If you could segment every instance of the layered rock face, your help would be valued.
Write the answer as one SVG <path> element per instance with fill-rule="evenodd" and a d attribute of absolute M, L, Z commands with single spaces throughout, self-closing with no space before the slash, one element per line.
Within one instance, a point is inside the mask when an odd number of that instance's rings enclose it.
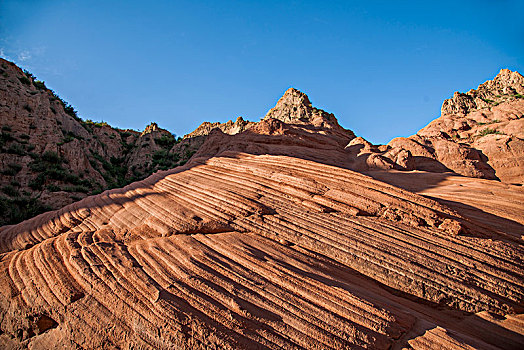
<path fill-rule="evenodd" d="M 16 226 L 5 227 L 0 231 L 1 269 L 0 308 L 3 332 L 0 339 L 4 347 L 133 348 L 306 348 L 337 349 L 351 347 L 385 349 L 404 343 L 420 348 L 446 345 L 445 340 L 432 335 L 437 329 L 445 334 L 447 342 L 482 348 L 516 348 L 523 339 L 520 316 L 504 316 L 523 311 L 524 277 L 522 244 L 501 239 L 493 228 L 486 227 L 436 202 L 351 171 L 293 157 L 224 152 L 214 158 L 195 158 L 185 166 L 156 174 L 143 181 L 88 198 L 60 210 L 41 215 Z"/>
<path fill-rule="evenodd" d="M 176 154 L 196 152 L 185 165 L 156 173 L 138 182 L 91 196 L 64 207 L 0 229 L 0 347 L 10 349 L 32 348 L 113 349 L 341 349 L 352 348 L 391 349 L 520 349 L 524 341 L 524 209 L 523 187 L 489 179 L 471 162 L 455 163 L 455 174 L 434 149 L 453 151 L 453 145 L 433 146 L 448 138 L 431 133 L 436 126 L 425 128 L 417 137 L 424 139 L 422 151 L 415 136 L 396 144 L 376 146 L 340 126 L 333 115 L 312 106 L 305 94 L 290 88 L 260 122 L 206 123 L 164 153 Z M 522 108 L 517 93 L 495 107 L 454 115 L 452 125 L 481 113 Z M 150 125 L 138 139 L 162 144 L 157 125 Z M 133 149 L 128 157 L 143 158 L 140 147 Z M 456 176 L 463 169 L 477 169 L 471 176 Z M 445 114 L 436 125 L 450 129 Z M 461 148 L 461 157 L 473 157 Z M 450 136 L 450 143 L 465 147 Z M 409 170 L 425 167 L 433 172 Z M 473 143 L 481 138 L 469 135 Z"/>

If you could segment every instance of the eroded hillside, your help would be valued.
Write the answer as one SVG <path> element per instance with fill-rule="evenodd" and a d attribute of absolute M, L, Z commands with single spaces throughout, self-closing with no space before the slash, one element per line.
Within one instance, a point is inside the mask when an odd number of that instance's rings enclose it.
<path fill-rule="evenodd" d="M 523 187 L 485 177 L 482 173 L 458 174 L 474 165 L 466 160 L 453 173 L 435 153 L 422 159 L 407 147 L 386 145 L 375 146 L 340 126 L 333 115 L 312 106 L 305 94 L 290 88 L 261 121 L 254 124 L 241 119 L 223 124 L 206 123 L 169 151 L 197 151 L 185 165 L 159 172 L 121 188 L 115 188 L 11 226 L 0 227 L 0 346 L 4 348 L 141 349 L 458 349 L 520 349 L 524 341 L 524 205 Z M 470 118 L 473 113 L 496 112 L 495 107 L 510 106 L 522 107 L 522 100 L 512 92 L 500 105 L 449 118 Z M 445 166 L 431 171 L 412 170 L 429 163 Z M 426 147 L 446 137 L 427 135 Z M 519 160 L 518 148 L 511 148 Z"/>
<path fill-rule="evenodd" d="M 148 176 L 158 169 L 167 169 L 183 163 L 192 155 L 191 150 L 186 150 L 172 134 L 153 123 L 142 132 L 114 128 L 106 123 L 80 119 L 73 108 L 28 72 L 22 70 L 10 62 L 0 59 L 0 123 L 1 127 L 0 146 L 0 210 L 4 213 L 0 219 L 0 225 L 18 222 L 36 215 L 45 210 L 57 209 L 92 194 L 99 193 L 108 188 L 120 187 Z"/>

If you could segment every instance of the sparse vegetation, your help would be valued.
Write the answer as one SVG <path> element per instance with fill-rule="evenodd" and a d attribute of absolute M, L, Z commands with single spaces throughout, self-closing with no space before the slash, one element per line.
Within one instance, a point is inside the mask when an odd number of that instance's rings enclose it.
<path fill-rule="evenodd" d="M 10 145 L 6 152 L 10 154 L 12 154 L 22 156 L 26 155 L 27 153 L 25 149 L 22 144 L 17 143 L 15 143 Z"/>
<path fill-rule="evenodd" d="M 17 174 L 17 173 L 21 171 L 22 167 L 20 164 L 16 163 L 10 163 L 7 165 L 7 169 L 4 169 L 1 174 L 13 176 Z"/>
<path fill-rule="evenodd" d="M 179 155 L 177 154 L 170 154 L 168 151 L 164 150 L 160 150 L 156 152 L 155 152 L 152 157 L 152 166 L 153 168 L 157 167 L 162 170 L 166 170 L 173 167 L 177 164 L 180 159 Z"/>
<path fill-rule="evenodd" d="M 494 119 L 494 120 L 486 122 L 477 122 L 478 125 L 488 125 L 496 123 L 498 123 L 501 121 L 497 119 Z"/>
<path fill-rule="evenodd" d="M 41 190 L 44 184 L 49 180 L 54 180 L 75 185 L 79 185 L 87 187 L 91 187 L 92 185 L 90 181 L 86 179 L 83 180 L 63 167 L 62 165 L 66 161 L 55 152 L 48 151 L 40 156 L 36 156 L 30 165 L 30 167 L 33 172 L 38 173 L 37 177 L 30 182 L 29 186 L 34 190 Z"/>
<path fill-rule="evenodd" d="M 479 132 L 479 136 L 485 136 L 491 134 L 499 134 L 503 135 L 503 133 L 495 129 L 493 129 L 487 128 Z"/>
<path fill-rule="evenodd" d="M 7 195 L 12 197 L 16 197 L 18 194 L 18 192 L 13 186 L 9 185 L 5 185 L 0 188 L 1 191 Z"/>
<path fill-rule="evenodd" d="M 44 90 L 46 89 L 45 82 L 38 80 L 34 80 L 33 83 L 36 88 L 40 90 Z"/>
<path fill-rule="evenodd" d="M 127 131 L 119 131 L 120 133 L 120 135 L 122 139 L 127 138 L 132 135 L 131 132 Z"/>
<path fill-rule="evenodd" d="M 43 205 L 37 197 L 32 197 L 28 195 L 23 195 L 13 198 L 9 198 L 4 196 L 0 196 L 0 211 L 2 214 L 0 217 L 0 226 L 17 223 L 52 209 L 49 206 Z"/>
<path fill-rule="evenodd" d="M 70 131 L 68 131 L 62 130 L 64 135 L 61 142 L 60 142 L 56 144 L 60 146 L 66 143 L 72 142 L 75 139 L 83 139 L 83 138 Z"/>
<path fill-rule="evenodd" d="M 177 141 L 174 136 L 175 135 L 170 134 L 168 135 L 164 134 L 159 138 L 155 138 L 155 143 L 161 147 L 170 149 L 173 145 L 177 143 Z"/>
<path fill-rule="evenodd" d="M 30 86 L 31 84 L 31 80 L 26 77 L 27 76 L 21 76 L 23 77 L 18 77 L 19 80 L 22 84 Z"/>
<path fill-rule="evenodd" d="M 46 189 L 50 192 L 57 192 L 61 190 L 60 187 L 54 184 L 50 184 L 46 186 Z"/>
<path fill-rule="evenodd" d="M 105 122 L 101 121 L 102 122 L 96 122 L 90 119 L 85 119 L 87 120 L 83 121 L 83 124 L 91 126 L 98 127 L 109 126 L 109 124 Z"/>
<path fill-rule="evenodd" d="M 98 165 L 94 160 L 90 160 L 91 165 L 97 170 L 99 171 L 108 185 L 108 188 L 113 188 L 125 186 L 129 183 L 125 177 L 127 170 L 123 165 L 124 158 L 119 158 L 111 157 L 109 162 L 103 157 L 99 154 L 91 150 L 92 157 L 98 161 L 102 166 L 103 170 L 100 169 Z"/>

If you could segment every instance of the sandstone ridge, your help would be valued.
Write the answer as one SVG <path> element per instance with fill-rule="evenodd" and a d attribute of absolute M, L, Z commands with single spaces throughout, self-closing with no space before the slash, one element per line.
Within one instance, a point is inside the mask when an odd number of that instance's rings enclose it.
<path fill-rule="evenodd" d="M 521 315 L 524 307 L 524 269 L 521 262 L 522 245 L 500 237 L 493 227 L 482 227 L 442 204 L 352 171 L 294 157 L 224 152 L 212 158 L 195 157 L 185 166 L 155 174 L 140 182 L 92 196 L 64 208 L 0 230 L 0 269 L 0 316 L 2 320 L 0 342 L 5 348 L 74 348 L 125 347 L 206 349 L 215 347 L 234 349 L 273 348 L 339 349 L 356 346 L 385 350 L 398 343 L 417 349 L 449 346 L 517 349 L 524 339 Z"/>

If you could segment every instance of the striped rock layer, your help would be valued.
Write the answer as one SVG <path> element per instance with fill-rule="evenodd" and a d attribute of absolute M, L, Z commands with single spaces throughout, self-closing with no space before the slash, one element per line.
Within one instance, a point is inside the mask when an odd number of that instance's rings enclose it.
<path fill-rule="evenodd" d="M 524 269 L 522 239 L 497 236 L 495 231 L 435 201 L 353 171 L 291 157 L 226 152 L 211 158 L 196 158 L 187 165 L 152 175 L 143 181 L 86 198 L 57 211 L 46 213 L 17 225 L 0 228 L 0 345 L 5 348 L 152 349 L 350 349 L 519 348 L 523 343 Z"/>

